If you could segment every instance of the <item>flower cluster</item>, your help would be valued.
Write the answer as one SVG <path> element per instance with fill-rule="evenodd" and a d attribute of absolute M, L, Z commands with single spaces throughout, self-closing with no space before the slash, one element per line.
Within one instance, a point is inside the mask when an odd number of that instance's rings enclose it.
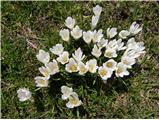
<path fill-rule="evenodd" d="M 42 75 L 35 77 L 35 82 L 37 87 L 47 87 L 49 82 L 48 82 L 51 76 L 61 71 L 59 65 L 65 65 L 65 71 L 69 73 L 77 73 L 84 76 L 87 72 L 92 73 L 97 73 L 105 83 L 107 79 L 111 78 L 114 73 L 116 77 L 123 77 L 129 75 L 129 71 L 136 62 L 136 61 L 141 55 L 145 53 L 145 48 L 143 42 L 135 42 L 135 35 L 142 30 L 142 26 L 141 26 L 134 21 L 127 30 L 118 31 L 117 27 L 113 27 L 106 29 L 106 37 L 102 29 L 96 30 L 95 28 L 97 25 L 103 8 L 98 5 L 93 7 L 93 11 L 94 15 L 92 17 L 91 26 L 91 30 L 84 31 L 76 24 L 76 20 L 71 17 L 66 17 L 65 24 L 66 28 L 61 29 L 59 33 L 60 36 L 64 42 L 68 42 L 72 40 L 79 40 L 84 41 L 88 46 L 89 44 L 93 45 L 92 51 L 89 52 L 93 55 L 93 59 L 87 59 L 87 56 L 85 55 L 80 47 L 72 53 L 69 53 L 69 51 L 66 51 L 62 44 L 57 44 L 50 48 L 50 52 L 56 56 L 53 60 L 50 61 L 50 56 L 49 52 L 47 52 L 41 49 L 36 56 L 39 61 L 43 63 L 43 66 L 38 69 Z M 81 100 L 79 100 L 77 93 L 73 92 L 73 89 L 66 86 L 61 86 L 61 92 L 63 93 L 62 98 L 64 100 L 69 99 L 69 102 L 65 105 L 69 108 L 73 108 L 78 106 L 82 104 Z M 99 66 L 98 59 L 103 57 L 107 60 Z M 120 52 L 123 53 L 120 60 L 116 60 Z M 20 95 L 18 96 L 23 96 L 18 92 Z"/>

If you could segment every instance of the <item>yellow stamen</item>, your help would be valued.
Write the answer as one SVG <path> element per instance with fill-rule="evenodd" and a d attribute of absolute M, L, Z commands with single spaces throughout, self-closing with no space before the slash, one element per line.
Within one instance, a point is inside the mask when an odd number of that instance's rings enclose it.
<path fill-rule="evenodd" d="M 100 73 L 101 76 L 103 77 L 107 75 L 107 71 L 105 70 L 101 70 Z"/>
<path fill-rule="evenodd" d="M 113 63 L 112 62 L 108 62 L 107 64 L 106 62 L 106 67 L 112 68 L 113 67 Z"/>

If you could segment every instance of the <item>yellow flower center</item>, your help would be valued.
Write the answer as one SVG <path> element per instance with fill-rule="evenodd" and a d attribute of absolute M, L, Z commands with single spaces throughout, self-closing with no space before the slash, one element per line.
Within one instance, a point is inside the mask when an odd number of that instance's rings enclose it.
<path fill-rule="evenodd" d="M 113 67 L 113 63 L 111 62 L 107 62 L 106 65 L 106 67 L 111 68 Z"/>
<path fill-rule="evenodd" d="M 119 67 L 116 72 L 118 73 L 116 74 L 119 74 L 123 72 L 123 69 Z"/>
<path fill-rule="evenodd" d="M 64 62 L 67 62 L 68 61 L 67 56 L 64 56 L 63 59 Z"/>
<path fill-rule="evenodd" d="M 83 66 L 81 66 L 80 70 L 83 74 L 86 70 L 87 69 Z"/>
<path fill-rule="evenodd" d="M 39 79 L 39 84 L 45 85 L 46 84 L 46 80 L 41 79 L 40 81 Z"/>
<path fill-rule="evenodd" d="M 93 71 L 94 67 L 94 65 L 92 64 L 89 65 L 90 71 Z"/>
<path fill-rule="evenodd" d="M 106 52 L 105 54 L 107 55 L 105 56 L 112 57 L 112 52 Z"/>
<path fill-rule="evenodd" d="M 74 72 L 77 70 L 77 66 L 76 65 L 72 65 L 70 68 L 71 71 Z"/>
<path fill-rule="evenodd" d="M 123 60 L 123 63 L 127 65 L 129 65 L 129 62 L 127 60 Z"/>
<path fill-rule="evenodd" d="M 103 77 L 107 75 L 107 71 L 105 70 L 101 70 L 100 73 L 101 76 Z"/>
<path fill-rule="evenodd" d="M 72 105 L 77 105 L 79 100 L 72 96 L 71 96 L 69 100 L 70 101 Z"/>

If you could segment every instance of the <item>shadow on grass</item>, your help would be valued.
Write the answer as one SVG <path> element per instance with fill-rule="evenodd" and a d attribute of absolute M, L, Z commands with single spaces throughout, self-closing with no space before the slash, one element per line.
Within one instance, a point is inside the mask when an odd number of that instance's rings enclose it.
<path fill-rule="evenodd" d="M 44 98 L 42 93 L 39 89 L 38 91 L 36 91 L 34 99 L 35 102 L 34 102 L 38 112 L 44 112 L 44 103 L 43 105 L 44 101 Z"/>

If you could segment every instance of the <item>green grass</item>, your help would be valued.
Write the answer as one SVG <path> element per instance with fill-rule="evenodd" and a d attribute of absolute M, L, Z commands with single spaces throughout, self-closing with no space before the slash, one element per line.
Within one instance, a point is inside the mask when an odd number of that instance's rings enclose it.
<path fill-rule="evenodd" d="M 159 99 L 158 94 L 158 46 L 159 42 L 158 33 L 158 2 L 116 2 L 110 1 L 112 2 L 1 2 L 1 12 L 2 18 L 1 22 L 2 34 L 1 38 L 2 40 L 2 50 L 1 66 L 2 64 L 1 98 L 2 118 L 158 118 L 158 111 L 159 113 L 158 103 Z M 102 84 L 100 78 L 93 75 L 88 74 L 84 77 L 66 74 L 54 76 L 50 81 L 50 87 L 41 89 L 35 91 L 34 77 L 38 75 L 39 73 L 38 69 L 41 65 L 36 58 L 37 50 L 27 44 L 26 38 L 35 45 L 36 45 L 38 49 L 43 49 L 47 51 L 51 47 L 57 43 L 63 43 L 66 49 L 70 49 L 63 42 L 60 38 L 59 33 L 60 28 L 64 27 L 64 21 L 69 16 L 73 16 L 76 20 L 78 25 L 85 30 L 90 29 L 90 23 L 92 15 L 92 7 L 97 4 L 101 5 L 103 8 L 103 12 L 100 18 L 97 28 L 101 28 L 105 30 L 109 27 L 118 27 L 119 30 L 128 28 L 133 21 L 137 21 L 141 24 L 143 24 L 143 34 L 137 36 L 137 41 L 144 41 L 146 48 L 146 55 L 132 68 L 130 77 L 124 77 L 124 79 L 114 78 L 110 79 L 106 85 Z M 74 91 L 76 91 L 83 102 L 83 106 L 73 109 L 66 108 L 65 103 L 61 98 L 60 86 L 67 83 L 73 87 Z M 28 87 L 32 92 L 34 101 L 19 102 L 16 91 L 21 87 Z M 96 80 L 94 86 L 92 83 Z M 72 48 L 71 51 L 75 51 Z"/>

